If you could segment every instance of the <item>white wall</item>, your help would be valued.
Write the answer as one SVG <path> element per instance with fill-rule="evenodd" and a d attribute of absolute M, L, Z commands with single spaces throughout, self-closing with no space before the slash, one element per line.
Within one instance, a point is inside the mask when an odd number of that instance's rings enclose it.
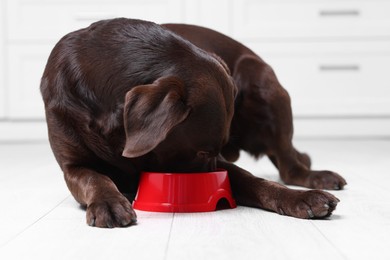
<path fill-rule="evenodd" d="M 202 25 L 218 30 L 235 38 L 249 46 L 267 61 L 275 70 L 280 80 L 292 97 L 295 120 L 295 131 L 297 136 L 310 137 L 334 136 L 339 137 L 390 137 L 390 53 L 390 0 L 292 0 L 288 1 L 278 0 L 150 0 L 146 1 L 138 0 L 0 0 L 0 140 L 34 140 L 46 138 L 43 105 L 39 91 L 39 82 L 48 56 L 52 48 L 61 36 L 71 31 L 88 25 L 96 20 L 121 16 L 155 21 L 159 23 L 170 22 L 181 22 Z"/>
<path fill-rule="evenodd" d="M 6 111 L 5 113 L 6 105 L 6 96 L 5 89 L 6 91 L 5 78 L 4 64 L 5 62 L 5 54 L 4 43 L 5 39 L 4 24 L 5 10 L 4 1 L 0 0 L 0 17 L 2 17 L 0 20 L 0 120 L 3 120 L 5 117 Z"/>

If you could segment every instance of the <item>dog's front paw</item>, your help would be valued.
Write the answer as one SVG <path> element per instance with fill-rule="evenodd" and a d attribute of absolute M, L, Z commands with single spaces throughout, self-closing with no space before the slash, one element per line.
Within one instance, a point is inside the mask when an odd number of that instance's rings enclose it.
<path fill-rule="evenodd" d="M 281 195 L 279 199 L 278 207 L 277 211 L 279 214 L 286 215 L 294 217 L 306 219 L 325 218 L 330 216 L 335 209 L 339 201 L 336 197 L 331 194 L 327 192 L 316 190 L 303 191 L 293 190 L 285 190 Z"/>
<path fill-rule="evenodd" d="M 136 223 L 137 221 L 136 213 L 134 211 L 129 201 L 122 195 L 118 194 L 119 195 L 106 196 L 102 198 L 97 199 L 92 203 L 88 205 L 87 210 L 87 225 L 105 228 L 122 227 L 129 226 Z"/>
<path fill-rule="evenodd" d="M 347 184 L 344 178 L 339 175 L 339 174 L 329 171 L 310 171 L 309 180 L 309 185 L 306 186 L 313 189 L 316 189 L 338 190 L 343 189 L 343 187 Z"/>

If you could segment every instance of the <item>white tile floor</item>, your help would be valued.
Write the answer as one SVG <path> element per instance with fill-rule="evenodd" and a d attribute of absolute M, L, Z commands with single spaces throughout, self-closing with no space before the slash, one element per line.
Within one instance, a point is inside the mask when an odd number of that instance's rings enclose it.
<path fill-rule="evenodd" d="M 390 191 L 389 187 L 390 175 L 390 140 L 348 140 L 308 140 L 295 142 L 298 148 L 311 154 L 315 168 L 330 169 L 340 172 L 349 183 L 345 190 L 332 192 L 342 200 L 333 216 L 328 220 L 303 220 L 286 217 L 262 210 L 243 207 L 209 213 L 183 214 L 150 213 L 138 211 L 138 225 L 129 228 L 111 229 L 91 228 L 85 224 L 85 213 L 69 194 L 58 167 L 47 144 L 0 144 L 0 259 L 174 259 L 370 259 L 390 259 Z M 276 171 L 266 158 L 257 163 L 244 155 L 238 163 L 251 171 L 255 174 L 273 180 L 278 180 Z"/>

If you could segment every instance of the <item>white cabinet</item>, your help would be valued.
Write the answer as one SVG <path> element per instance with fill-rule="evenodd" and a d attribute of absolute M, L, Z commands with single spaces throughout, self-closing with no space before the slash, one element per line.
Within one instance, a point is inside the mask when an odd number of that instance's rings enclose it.
<path fill-rule="evenodd" d="M 39 0 L 7 0 L 8 37 L 12 41 L 36 41 L 40 42 L 50 40 L 58 41 L 63 36 L 67 33 L 87 26 L 93 22 L 99 20 L 120 17 L 128 17 L 149 20 L 159 23 L 169 21 L 180 21 L 182 14 L 182 1 L 178 0 L 134 0 L 130 1 L 122 0 L 65 0 L 61 1 L 55 0 L 51 1 Z"/>
<path fill-rule="evenodd" d="M 233 17 L 234 21 L 233 26 L 234 33 L 237 37 L 253 39 L 275 38 L 284 39 L 288 38 L 292 39 L 303 38 L 318 38 L 337 39 L 351 37 L 373 37 L 390 36 L 390 2 L 386 0 L 294 0 L 287 1 L 283 0 L 242 0 L 240 1 L 233 1 Z"/>
<path fill-rule="evenodd" d="M 185 9 L 184 22 L 190 24 L 195 24 L 201 26 L 207 27 L 228 35 L 232 35 L 231 24 L 232 26 L 231 5 L 232 1 L 222 0 L 185 0 Z"/>
<path fill-rule="evenodd" d="M 4 64 L 5 62 L 4 41 L 5 41 L 4 26 L 4 19 L 0 18 L 0 120 L 4 119 L 5 117 L 6 103 L 6 93 Z M 4 17 L 5 13 L 4 6 L 4 1 L 0 0 L 0 17 Z"/>
<path fill-rule="evenodd" d="M 358 42 L 338 41 L 340 42 L 307 43 L 303 42 L 287 43 L 251 43 L 251 48 L 258 53 L 262 53 L 262 57 L 273 67 L 279 80 L 288 91 L 292 99 L 293 112 L 295 116 L 302 117 L 374 117 L 390 115 L 390 76 L 388 72 L 390 67 L 390 42 Z"/>
<path fill-rule="evenodd" d="M 41 79 L 47 59 L 53 46 L 50 44 L 31 44 L 27 45 L 23 44 L 12 44 L 8 46 L 8 56 L 7 63 L 9 68 L 8 71 L 8 98 L 9 102 L 8 111 L 8 117 L 12 119 L 40 119 L 44 118 L 44 107 L 39 87 Z"/>
<path fill-rule="evenodd" d="M 320 122 L 331 126 L 343 119 L 346 127 L 338 125 L 343 131 L 343 137 L 353 132 L 360 136 L 362 132 L 374 136 L 383 135 L 390 136 L 390 65 L 390 0 L 204 0 L 0 0 L 0 136 L 9 133 L 21 133 L 13 130 L 14 123 L 26 125 L 41 123 L 41 131 L 35 131 L 43 134 L 45 128 L 43 103 L 39 91 L 40 80 L 49 54 L 55 43 L 66 33 L 85 27 L 97 20 L 116 17 L 127 17 L 153 21 L 157 23 L 184 23 L 196 24 L 212 28 L 233 37 L 251 48 L 273 67 L 280 81 L 289 92 L 292 98 L 293 111 L 298 134 L 314 133 L 329 132 Z M 375 130 L 363 126 L 370 126 L 375 118 Z M 352 124 L 348 124 L 348 120 L 355 120 Z"/>
<path fill-rule="evenodd" d="M 249 46 L 267 62 L 273 67 L 279 79 L 292 97 L 293 113 L 296 118 L 343 118 L 347 120 L 351 118 L 390 118 L 390 76 L 387 71 L 390 66 L 390 0 L 292 0 L 288 1 L 280 0 L 243 0 L 232 2 L 232 34 L 235 38 Z"/>
<path fill-rule="evenodd" d="M 6 96 L 8 105 L 5 113 L 3 105 L 0 109 L 0 114 L 11 120 L 29 120 L 44 119 L 44 111 L 43 102 L 39 91 L 40 81 L 46 63 L 51 50 L 61 37 L 70 32 L 87 26 L 98 20 L 119 17 L 128 17 L 149 20 L 159 23 L 173 21 L 182 23 L 183 3 L 179 0 L 150 0 L 146 1 L 140 0 L 127 1 L 123 0 L 64 0 L 60 1 L 30 0 L 7 0 L 6 5 L 6 36 L 5 34 L 6 50 L 7 83 L 5 88 L 0 86 L 1 99 Z"/>

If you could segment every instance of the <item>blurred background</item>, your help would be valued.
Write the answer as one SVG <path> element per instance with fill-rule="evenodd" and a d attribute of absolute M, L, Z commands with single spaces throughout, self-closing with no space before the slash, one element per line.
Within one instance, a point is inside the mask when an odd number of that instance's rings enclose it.
<path fill-rule="evenodd" d="M 19 142 L 46 141 L 47 137 L 43 105 L 39 90 L 40 79 L 50 52 L 56 42 L 66 33 L 87 26 L 97 20 L 118 17 L 137 18 L 162 23 L 188 23 L 209 27 L 231 36 L 251 48 L 273 67 L 280 81 L 292 97 L 296 138 L 390 138 L 390 1 L 386 0 L 204 0 L 0 0 L 0 142 Z"/>

